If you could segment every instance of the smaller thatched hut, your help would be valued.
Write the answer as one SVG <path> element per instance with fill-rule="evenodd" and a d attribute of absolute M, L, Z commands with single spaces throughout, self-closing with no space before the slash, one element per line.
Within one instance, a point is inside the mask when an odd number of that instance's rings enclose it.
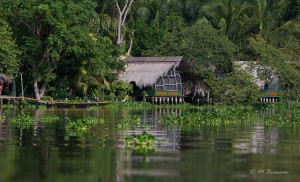
<path fill-rule="evenodd" d="M 151 101 L 162 97 L 167 99 L 171 98 L 172 99 L 174 98 L 182 101 L 184 96 L 190 95 L 194 97 L 198 95 L 205 95 L 208 91 L 208 89 L 204 83 L 198 78 L 191 76 L 190 69 L 188 62 L 181 56 L 170 56 L 168 57 L 129 57 L 123 60 L 127 64 L 124 72 L 119 75 L 119 79 L 123 81 L 128 83 L 132 83 L 134 87 L 134 96 L 139 100 L 146 97 L 150 98 Z"/>

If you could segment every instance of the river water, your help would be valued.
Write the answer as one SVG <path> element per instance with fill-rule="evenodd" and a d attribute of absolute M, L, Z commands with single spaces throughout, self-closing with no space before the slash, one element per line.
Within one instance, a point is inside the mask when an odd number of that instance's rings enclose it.
<path fill-rule="evenodd" d="M 223 127 L 210 127 L 192 128 L 183 130 L 178 127 L 163 127 L 156 122 L 160 114 L 179 113 L 183 111 L 179 109 L 167 109 L 133 110 L 101 108 L 97 109 L 61 109 L 49 108 L 47 109 L 23 110 L 35 117 L 34 126 L 25 129 L 21 129 L 12 124 L 10 119 L 21 111 L 13 109 L 1 109 L 0 114 L 4 116 L 0 124 L 0 182 L 19 182 L 45 181 L 54 182 L 58 181 L 79 182 L 87 181 L 98 182 L 132 181 L 153 182 L 157 181 L 188 182 L 198 181 L 213 182 L 256 181 L 267 182 L 300 181 L 300 128 L 290 128 L 275 126 L 264 126 L 263 122 L 258 120 L 249 125 L 234 125 Z M 104 125 L 97 127 L 91 132 L 83 137 L 67 136 L 64 126 L 66 118 L 75 119 L 87 116 L 104 118 Z M 142 133 L 147 127 L 147 132 L 156 137 L 155 148 L 154 152 L 143 156 L 125 148 L 124 138 L 128 135 Z M 121 119 L 134 115 L 140 115 L 142 124 L 137 128 L 132 128 L 125 130 L 119 129 L 118 124 Z M 60 119 L 52 123 L 41 123 L 38 118 L 46 114 L 58 115 Z"/>

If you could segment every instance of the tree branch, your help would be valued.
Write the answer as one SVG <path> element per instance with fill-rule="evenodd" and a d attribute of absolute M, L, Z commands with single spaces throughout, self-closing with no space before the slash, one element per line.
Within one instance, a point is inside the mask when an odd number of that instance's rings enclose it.
<path fill-rule="evenodd" d="M 126 0 L 126 1 L 122 10 L 122 13 L 121 13 L 123 17 L 124 12 L 128 9 L 128 0 Z"/>
<path fill-rule="evenodd" d="M 119 14 L 121 14 L 121 10 L 119 5 L 118 0 L 115 0 L 116 5 L 119 12 Z"/>
<path fill-rule="evenodd" d="M 132 4 L 134 0 L 131 0 L 129 4 L 123 17 L 122 24 L 122 26 L 124 26 L 126 18 L 127 18 L 128 13 L 131 8 Z"/>

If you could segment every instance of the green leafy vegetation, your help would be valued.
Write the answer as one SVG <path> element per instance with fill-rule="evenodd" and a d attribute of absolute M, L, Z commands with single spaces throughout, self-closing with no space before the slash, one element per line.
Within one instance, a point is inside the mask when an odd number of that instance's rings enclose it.
<path fill-rule="evenodd" d="M 300 80 L 300 74 L 298 65 L 297 60 L 293 59 L 291 55 L 286 54 L 282 49 L 277 48 L 272 45 L 270 45 L 264 40 L 260 37 L 259 37 L 249 39 L 249 45 L 247 49 L 249 55 L 253 55 L 249 59 L 256 59 L 260 63 L 271 68 L 279 78 L 281 81 L 281 85 L 287 87 L 285 94 L 285 96 L 290 96 L 290 99 L 296 100 L 300 95 L 300 83 L 296 80 Z M 267 73 L 264 73 L 266 77 L 270 77 L 271 75 Z"/>
<path fill-rule="evenodd" d="M 149 53 L 148 55 L 174 55 L 183 56 L 191 62 L 192 66 L 192 71 L 197 75 L 204 77 L 208 75 L 212 74 L 216 71 L 226 73 L 230 72 L 232 68 L 232 64 L 234 56 L 236 49 L 235 45 L 231 42 L 224 36 L 219 35 L 218 31 L 213 28 L 209 22 L 205 19 L 201 19 L 191 26 L 182 31 L 176 31 L 165 35 L 160 45 L 156 47 L 154 51 Z"/>
<path fill-rule="evenodd" d="M 0 113 L 0 122 L 4 122 L 6 119 L 6 112 L 4 112 L 1 108 Z"/>
<path fill-rule="evenodd" d="M 248 102 L 248 103 L 257 101 L 259 97 L 259 90 L 257 86 L 252 82 L 251 76 L 244 71 L 239 69 L 235 67 L 233 71 L 226 77 L 222 79 L 219 79 L 215 77 L 211 77 L 207 79 L 206 78 L 206 83 L 209 85 L 212 92 L 212 97 L 214 98 L 214 102 L 221 103 L 241 103 Z"/>
<path fill-rule="evenodd" d="M 173 113 L 169 115 L 163 116 L 157 121 L 164 126 L 179 126 L 183 128 L 186 127 L 201 127 L 210 126 L 217 127 L 237 124 L 246 125 L 250 124 L 255 121 L 257 121 L 259 117 L 257 112 L 255 111 L 253 107 L 249 106 L 216 106 L 208 110 L 203 108 L 203 109 L 197 112 L 184 112 L 178 116 Z"/>
<path fill-rule="evenodd" d="M 1 105 L 1 108 L 12 108 L 16 107 L 12 104 L 4 104 L 6 105 Z"/>
<path fill-rule="evenodd" d="M 147 102 L 139 102 L 130 101 L 126 102 L 113 102 L 106 106 L 104 107 L 109 108 L 117 108 L 128 109 L 141 110 L 157 108 L 180 108 L 185 109 L 190 108 L 199 108 L 198 106 L 186 103 L 182 104 L 166 105 L 158 105 Z"/>
<path fill-rule="evenodd" d="M 146 109 L 150 109 L 156 106 L 152 104 L 147 102 L 134 102 L 130 101 L 128 102 L 113 102 L 110 104 L 104 107 L 111 108 L 117 108 L 134 109 L 139 110 Z"/>
<path fill-rule="evenodd" d="M 59 117 L 55 115 L 47 114 L 45 115 L 44 115 L 39 118 L 39 122 L 45 123 L 49 123 L 59 120 Z"/>
<path fill-rule="evenodd" d="M 11 123 L 15 126 L 22 129 L 26 129 L 32 127 L 34 122 L 34 117 L 27 113 L 21 113 L 23 114 L 19 114 L 15 116 L 15 117 L 10 120 Z"/>
<path fill-rule="evenodd" d="M 78 136 L 82 137 L 93 131 L 92 130 L 96 128 L 94 127 L 98 124 L 104 124 L 104 119 L 102 118 L 89 117 L 85 117 L 85 118 L 74 120 L 68 120 L 64 127 L 68 136 Z"/>
<path fill-rule="evenodd" d="M 11 77 L 17 76 L 20 64 L 20 59 L 17 58 L 17 57 L 19 53 L 18 48 L 14 40 L 12 31 L 10 25 L 6 22 L 0 17 L 0 66 L 0 73 L 4 73 Z"/>
<path fill-rule="evenodd" d="M 132 115 L 134 116 L 131 116 L 127 118 L 121 120 L 119 124 L 118 122 L 118 128 L 124 129 L 128 129 L 139 126 L 141 122 L 141 120 L 140 116 L 136 115 Z"/>
<path fill-rule="evenodd" d="M 42 108 L 46 108 L 46 106 L 44 105 L 34 105 L 27 102 L 22 102 L 20 106 L 22 108 L 27 109 Z"/>
<path fill-rule="evenodd" d="M 39 1 L 35 0 L 6 0 L 0 2 L 0 73 L 6 74 L 20 84 L 20 72 L 23 76 L 26 96 L 42 99 L 46 95 L 56 100 L 61 99 L 76 100 L 91 100 L 96 97 L 103 101 L 115 101 L 130 100 L 129 96 L 132 92 L 131 85 L 118 81 L 118 73 L 124 70 L 125 64 L 119 59 L 125 56 L 171 56 L 180 55 L 190 62 L 193 75 L 203 80 L 210 90 L 210 97 L 216 102 L 231 103 L 251 102 L 257 100 L 257 90 L 251 82 L 253 77 L 234 67 L 234 61 L 244 61 L 250 64 L 257 63 L 274 71 L 278 78 L 282 81 L 281 85 L 285 95 L 294 100 L 300 98 L 300 53 L 299 34 L 300 30 L 299 13 L 300 2 L 296 0 L 282 0 L 278 1 L 262 0 L 243 0 L 239 1 L 229 0 L 158 0 L 138 0 L 129 1 L 121 0 L 113 1 L 109 0 L 95 1 L 89 0 L 83 1 L 67 0 L 63 2 L 50 0 Z M 226 74 L 226 79 L 216 79 L 215 74 Z M 17 95 L 21 94 L 21 88 L 17 86 Z"/>
<path fill-rule="evenodd" d="M 289 127 L 299 127 L 300 125 L 300 103 L 298 102 L 280 102 L 282 103 L 278 103 L 268 104 L 265 108 L 261 109 L 261 112 L 263 112 L 262 118 L 266 126 L 270 126 Z"/>
<path fill-rule="evenodd" d="M 142 134 L 135 135 L 135 134 L 130 135 L 125 138 L 126 148 L 133 149 L 136 153 L 141 154 L 147 154 L 153 152 L 154 152 L 154 146 L 155 138 L 154 136 L 147 133 L 144 130 Z"/>

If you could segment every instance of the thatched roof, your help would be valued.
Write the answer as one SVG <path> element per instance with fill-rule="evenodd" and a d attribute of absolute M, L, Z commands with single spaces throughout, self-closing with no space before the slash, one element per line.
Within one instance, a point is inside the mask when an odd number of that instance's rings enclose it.
<path fill-rule="evenodd" d="M 177 56 L 173 57 L 129 57 L 122 61 L 124 61 L 128 63 L 127 65 L 124 73 L 120 74 L 119 79 L 125 82 L 129 83 L 131 82 L 135 82 L 137 86 L 141 88 L 146 86 L 150 86 L 156 83 L 156 82 L 160 76 L 161 76 L 174 66 L 178 68 L 179 64 L 183 58 L 182 56 Z"/>

